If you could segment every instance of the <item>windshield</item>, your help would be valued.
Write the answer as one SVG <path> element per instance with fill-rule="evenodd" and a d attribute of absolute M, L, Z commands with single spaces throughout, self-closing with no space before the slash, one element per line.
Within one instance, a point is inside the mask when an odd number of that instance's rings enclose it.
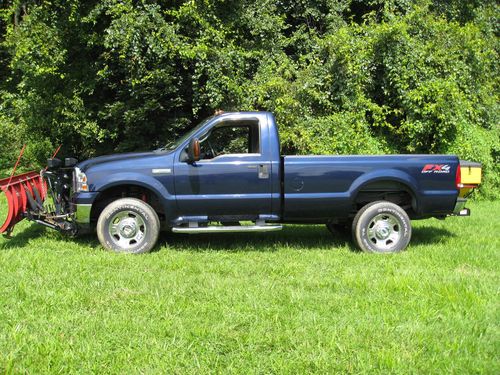
<path fill-rule="evenodd" d="M 211 116 L 203 121 L 192 129 L 179 138 L 166 144 L 165 146 L 157 150 L 159 151 L 172 151 L 188 139 L 202 127 L 215 116 Z"/>

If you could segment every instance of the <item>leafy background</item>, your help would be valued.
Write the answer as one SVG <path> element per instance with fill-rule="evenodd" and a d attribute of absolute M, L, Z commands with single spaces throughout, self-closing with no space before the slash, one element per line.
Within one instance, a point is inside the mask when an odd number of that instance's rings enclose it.
<path fill-rule="evenodd" d="M 270 110 L 276 114 L 284 153 L 378 154 L 383 153 L 456 153 L 462 158 L 482 162 L 484 170 L 483 198 L 500 198 L 499 47 L 499 7 L 495 1 L 477 0 L 367 0 L 186 0 L 182 1 L 80 0 L 0 0 L 0 171 L 8 174 L 23 143 L 29 144 L 22 168 L 39 167 L 61 142 L 63 155 L 74 155 L 81 159 L 108 153 L 154 148 L 174 139 L 215 110 Z"/>

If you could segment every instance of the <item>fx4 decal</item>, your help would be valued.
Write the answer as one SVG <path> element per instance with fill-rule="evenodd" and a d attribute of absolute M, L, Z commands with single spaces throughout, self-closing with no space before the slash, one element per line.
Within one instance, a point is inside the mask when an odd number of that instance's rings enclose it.
<path fill-rule="evenodd" d="M 450 165 L 446 164 L 426 164 L 423 168 L 421 172 L 422 173 L 450 173 L 450 169 L 451 169 Z"/>

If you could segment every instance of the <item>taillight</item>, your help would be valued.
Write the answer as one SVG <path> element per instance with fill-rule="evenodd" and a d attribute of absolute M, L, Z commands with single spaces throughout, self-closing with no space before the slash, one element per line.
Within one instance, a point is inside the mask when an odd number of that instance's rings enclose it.
<path fill-rule="evenodd" d="M 463 184 L 461 182 L 461 167 L 459 163 L 456 170 L 456 177 L 455 181 L 457 189 L 460 190 L 462 187 L 463 189 Z"/>

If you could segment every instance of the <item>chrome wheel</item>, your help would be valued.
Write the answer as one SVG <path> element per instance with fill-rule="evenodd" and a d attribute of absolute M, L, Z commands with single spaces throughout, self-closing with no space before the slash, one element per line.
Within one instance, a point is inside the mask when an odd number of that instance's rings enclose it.
<path fill-rule="evenodd" d="M 143 217 L 134 211 L 127 210 L 125 211 L 121 211 L 115 214 L 110 221 L 108 229 L 110 237 L 115 244 L 121 249 L 126 250 L 137 246 L 141 244 L 145 238 L 147 229 Z"/>
<path fill-rule="evenodd" d="M 398 244 L 402 236 L 402 224 L 396 216 L 388 213 L 375 215 L 368 225 L 367 237 L 378 250 L 383 251 L 388 251 Z"/>

